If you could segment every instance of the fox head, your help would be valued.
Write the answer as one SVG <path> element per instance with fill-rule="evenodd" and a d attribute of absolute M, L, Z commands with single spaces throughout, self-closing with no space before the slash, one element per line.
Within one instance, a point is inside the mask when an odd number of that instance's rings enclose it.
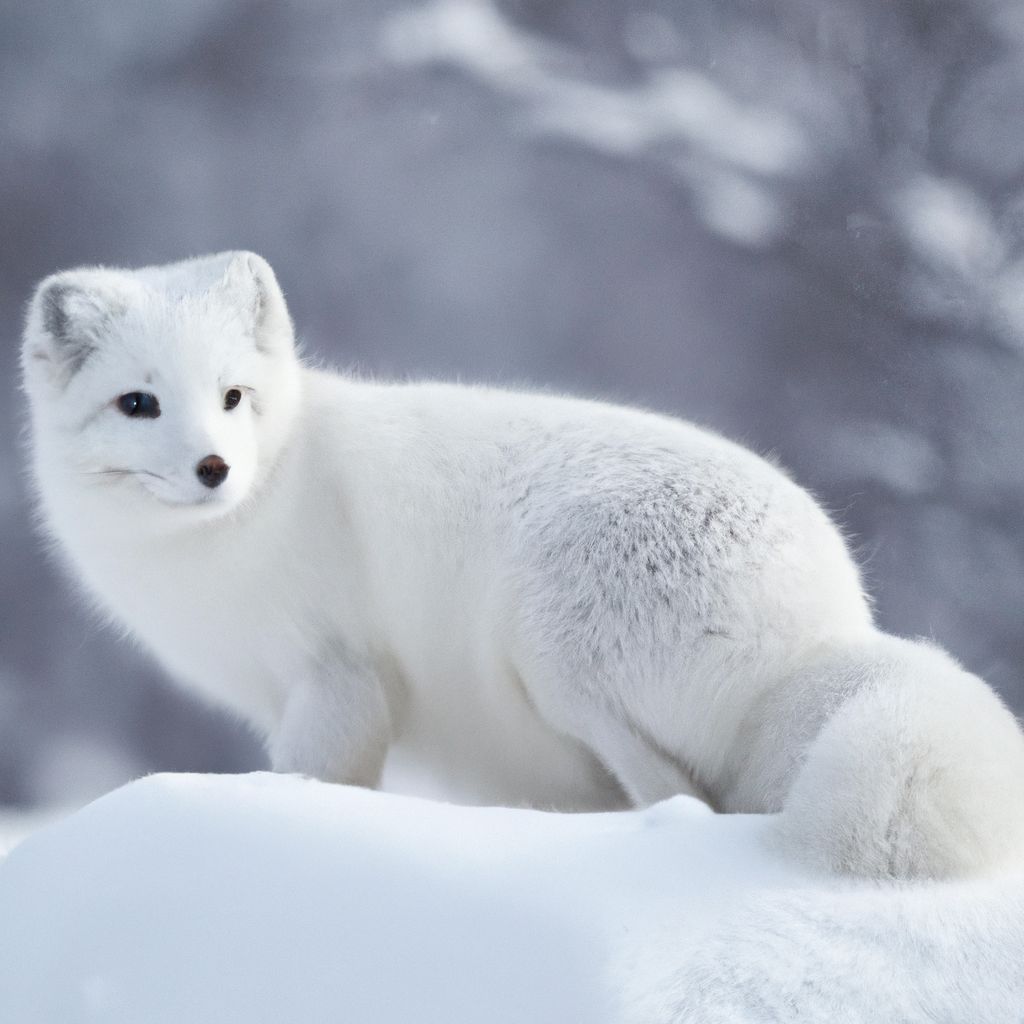
<path fill-rule="evenodd" d="M 163 266 L 131 270 L 85 268 L 58 273 L 41 282 L 30 304 L 22 352 L 23 383 L 31 407 L 36 475 L 44 497 L 84 505 L 101 502 L 109 518 L 111 504 L 125 513 L 116 519 L 147 517 L 155 523 L 216 518 L 238 508 L 253 495 L 279 458 L 297 408 L 300 371 L 289 314 L 272 269 L 260 256 L 245 252 L 228 252 Z"/>

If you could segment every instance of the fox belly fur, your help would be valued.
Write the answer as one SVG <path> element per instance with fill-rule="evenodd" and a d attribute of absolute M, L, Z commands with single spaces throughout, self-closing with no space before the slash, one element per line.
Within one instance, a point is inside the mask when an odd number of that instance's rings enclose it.
<path fill-rule="evenodd" d="M 42 521 L 74 573 L 104 612 L 140 639 L 178 681 L 242 716 L 264 737 L 275 768 L 374 787 L 392 747 L 421 761 L 459 798 L 575 809 L 647 804 L 676 793 L 693 793 L 723 811 L 777 811 L 780 847 L 826 870 L 880 877 L 942 877 L 976 873 L 1019 862 L 1024 854 L 1024 739 L 1015 720 L 986 685 L 935 647 L 878 632 L 857 571 L 840 534 L 811 496 L 770 463 L 717 435 L 671 418 L 579 399 L 441 384 L 379 384 L 311 368 L 299 359 L 285 302 L 270 266 L 252 253 L 226 253 L 138 271 L 83 267 L 42 281 L 29 308 L 22 371 L 32 415 L 32 456 Z"/>

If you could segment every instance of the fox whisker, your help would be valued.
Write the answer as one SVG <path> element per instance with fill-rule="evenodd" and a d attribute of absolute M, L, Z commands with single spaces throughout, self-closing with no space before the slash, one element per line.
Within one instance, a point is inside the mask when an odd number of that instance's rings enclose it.
<path fill-rule="evenodd" d="M 84 471 L 84 475 L 89 476 L 96 476 L 109 479 L 122 479 L 127 477 L 145 475 L 161 480 L 167 480 L 164 476 L 148 470 L 136 470 L 124 468 L 104 468 L 104 469 Z"/>

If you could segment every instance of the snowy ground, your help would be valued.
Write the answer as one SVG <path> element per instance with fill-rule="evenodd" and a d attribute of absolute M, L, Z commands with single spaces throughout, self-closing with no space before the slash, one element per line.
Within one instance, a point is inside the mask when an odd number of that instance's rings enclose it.
<path fill-rule="evenodd" d="M 0 858 L 30 834 L 45 826 L 57 821 L 76 810 L 72 805 L 65 807 L 50 807 L 26 811 L 0 810 Z"/>
<path fill-rule="evenodd" d="M 525 1024 L 790 1021 L 871 1022 L 973 1021 L 1019 1023 L 1024 1012 L 1024 877 L 938 886 L 852 885 L 808 877 L 770 852 L 771 817 L 714 815 L 684 796 L 639 813 L 573 815 L 461 807 L 259 773 L 247 776 L 154 776 L 128 786 L 24 840 L 0 865 L 0 1020 L 19 1024 L 333 1022 L 352 1024 Z"/>

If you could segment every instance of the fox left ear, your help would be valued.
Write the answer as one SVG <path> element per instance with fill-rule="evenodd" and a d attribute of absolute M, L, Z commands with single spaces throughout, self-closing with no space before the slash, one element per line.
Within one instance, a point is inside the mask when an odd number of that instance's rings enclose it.
<path fill-rule="evenodd" d="M 22 352 L 23 365 L 26 373 L 37 367 L 44 371 L 49 379 L 60 387 L 65 387 L 99 346 L 104 331 L 114 319 L 126 311 L 129 300 L 129 287 L 114 272 L 99 268 L 84 268 L 51 275 L 38 286 L 29 307 Z"/>
<path fill-rule="evenodd" d="M 269 354 L 291 349 L 294 344 L 294 331 L 283 294 L 272 269 L 266 260 L 254 253 L 241 251 L 232 256 L 220 284 L 221 288 L 237 303 L 242 304 L 258 350 Z"/>

